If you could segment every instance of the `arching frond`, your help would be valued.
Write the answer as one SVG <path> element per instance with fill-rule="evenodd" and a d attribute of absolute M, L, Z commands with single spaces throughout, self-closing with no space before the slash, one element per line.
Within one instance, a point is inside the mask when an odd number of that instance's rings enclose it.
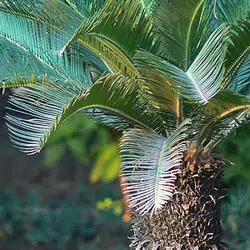
<path fill-rule="evenodd" d="M 229 89 L 236 92 L 240 92 L 243 89 L 250 84 L 250 15 L 249 18 L 244 20 L 239 21 L 234 25 L 231 26 L 231 42 L 228 48 L 227 59 L 226 64 L 227 70 L 225 78 L 226 83 Z"/>
<path fill-rule="evenodd" d="M 144 8 L 146 8 L 150 11 L 153 11 L 151 9 L 154 3 L 154 0 L 142 0 L 142 4 L 144 5 Z"/>
<path fill-rule="evenodd" d="M 65 109 L 67 108 L 70 103 L 71 99 L 81 93 L 81 89 L 75 88 L 73 84 L 63 86 L 55 82 L 49 82 L 48 87 L 40 84 L 35 84 L 25 88 L 24 91 L 20 91 L 13 95 L 9 98 L 8 111 L 6 116 L 8 131 L 9 129 L 10 138 L 14 145 L 22 151 L 28 154 L 33 154 L 39 152 L 46 142 L 49 137 L 55 130 Z"/>
<path fill-rule="evenodd" d="M 131 60 L 131 58 L 138 47 L 149 49 L 152 47 L 154 37 L 152 31 L 152 24 L 149 17 L 143 9 L 139 0 L 131 0 L 127 1 L 123 0 L 118 2 L 114 0 L 109 0 L 103 9 L 87 21 L 84 21 L 76 31 L 70 41 L 66 44 L 62 50 L 62 54 L 70 43 L 76 40 L 91 50 L 103 59 L 109 67 L 115 71 L 121 71 L 124 75 L 134 76 L 138 74 Z"/>
<path fill-rule="evenodd" d="M 69 35 L 73 35 L 74 31 L 80 24 L 83 20 L 85 18 L 75 11 L 60 0 L 2 0 L 0 3 L 0 11 L 23 17 L 26 19 L 30 19 L 36 22 L 41 23 L 56 30 L 60 30 L 65 32 Z"/>
<path fill-rule="evenodd" d="M 139 56 L 144 58 L 141 59 L 148 64 L 148 67 L 152 67 L 164 74 L 167 81 L 169 81 L 173 89 L 174 89 L 182 96 L 190 100 L 196 101 L 205 104 L 211 98 L 220 90 L 220 86 L 223 80 L 224 70 L 224 60 L 226 52 L 227 44 L 227 40 L 225 37 L 227 33 L 227 27 L 224 25 L 222 25 L 211 35 L 199 54 L 186 72 L 185 72 L 176 66 L 162 59 L 147 52 L 142 53 L 137 56 L 139 61 Z"/>
<path fill-rule="evenodd" d="M 52 78 L 62 80 L 61 76 L 54 72 L 50 66 L 45 63 L 43 63 L 31 53 L 19 45 L 15 42 L 0 35 L 0 55 L 1 53 L 0 62 L 0 88 L 19 87 L 37 83 L 38 82 L 44 82 L 44 84 L 48 83 L 48 73 L 51 80 Z"/>
<path fill-rule="evenodd" d="M 101 71 L 104 71 L 106 68 L 102 61 L 91 52 L 74 42 L 72 45 L 63 56 L 60 56 L 59 52 L 64 43 L 68 40 L 68 37 L 61 32 L 55 31 L 41 24 L 39 24 L 27 19 L 13 15 L 0 12 L 0 26 L 1 54 L 2 56 L 0 60 L 1 65 L 0 74 L 0 82 L 11 82 L 13 74 L 17 74 L 21 77 L 31 77 L 31 73 L 38 76 L 46 74 L 49 76 L 59 79 L 66 83 L 73 81 L 86 88 L 90 86 L 92 82 L 88 80 L 90 76 L 90 64 Z M 11 87 L 15 87 L 13 83 Z"/>
<path fill-rule="evenodd" d="M 230 133 L 240 126 L 249 121 L 250 109 L 250 98 L 228 91 L 222 91 L 213 98 L 211 99 L 203 112 L 205 112 L 206 124 L 203 128 L 199 137 L 198 141 L 198 145 L 202 145 L 205 146 L 208 142 L 208 146 L 215 145 Z"/>
<path fill-rule="evenodd" d="M 15 114 L 9 113 L 6 118 L 8 122 L 8 126 L 11 139 L 16 146 L 28 154 L 33 154 L 38 152 L 43 148 L 49 137 L 53 135 L 58 125 L 79 111 L 87 110 L 95 108 L 103 110 L 108 113 L 116 115 L 128 123 L 151 131 L 164 132 L 163 124 L 156 114 L 150 113 L 147 109 L 147 104 L 138 101 L 138 86 L 135 82 L 117 74 L 113 75 L 111 74 L 101 78 L 86 92 L 77 88 L 72 84 L 63 86 L 56 83 L 50 83 L 48 89 L 40 85 L 34 85 L 25 89 L 25 93 L 18 93 L 12 96 L 9 102 L 10 106 L 9 110 L 14 110 Z"/>
<path fill-rule="evenodd" d="M 225 22 L 229 23 L 230 24 L 236 24 L 236 22 L 242 19 L 244 19 L 249 15 L 250 11 L 250 4 L 249 0 L 234 0 L 228 1 L 222 0 L 218 0 L 212 1 L 208 0 L 206 1 L 210 3 L 210 6 L 212 6 L 214 15 L 214 19 L 217 23 L 221 24 Z"/>
<path fill-rule="evenodd" d="M 206 7 L 204 5 L 205 0 L 192 0 L 188 1 L 178 0 L 172 1 L 158 0 L 154 0 L 152 8 L 155 25 L 158 34 L 163 38 L 162 49 L 162 54 L 167 60 L 186 71 L 190 66 L 194 58 L 196 57 L 211 33 L 209 25 L 212 13 L 207 11 Z"/>
<path fill-rule="evenodd" d="M 105 112 L 99 109 L 90 109 L 85 111 L 84 110 L 84 114 L 90 118 L 95 120 L 98 123 L 102 124 L 111 128 L 112 129 L 119 131 L 124 131 L 128 129 L 129 127 L 133 127 L 131 125 L 124 120 L 115 115 Z"/>
<path fill-rule="evenodd" d="M 189 99 L 195 99 L 202 103 L 207 103 L 209 99 L 213 97 L 220 89 L 220 85 L 222 84 L 224 73 L 224 62 L 228 43 L 226 38 L 227 36 L 228 28 L 222 24 L 218 29 L 213 32 L 198 55 L 193 62 L 186 73 L 191 81 L 190 90 L 188 90 L 189 86 L 185 86 L 184 82 L 180 84 L 182 89 L 184 89 L 179 91 L 185 95 Z"/>
<path fill-rule="evenodd" d="M 190 121 L 186 120 L 180 127 L 176 129 L 171 136 L 167 138 L 141 129 L 131 129 L 124 133 L 121 142 L 122 169 L 121 176 L 126 184 L 124 191 L 128 198 L 129 202 L 129 206 L 137 210 L 141 214 L 143 215 L 149 212 L 154 213 L 161 209 L 172 197 L 175 186 L 175 180 L 180 172 L 180 168 L 183 162 L 183 154 L 186 149 L 187 131 L 188 125 Z"/>
<path fill-rule="evenodd" d="M 82 15 L 88 18 L 92 16 L 102 8 L 103 8 L 106 0 L 94 0 L 96 1 L 90 0 L 83 0 L 85 1 L 79 0 L 63 0 L 66 2 L 73 8 L 77 11 Z"/>
<path fill-rule="evenodd" d="M 164 74 L 151 67 L 149 60 L 151 60 L 146 56 L 151 55 L 143 51 L 138 51 L 134 58 L 135 64 L 140 74 L 140 78 L 142 82 L 143 89 L 142 94 L 145 98 L 149 100 L 152 105 L 156 108 L 161 116 L 166 128 L 170 132 L 176 129 L 176 127 L 178 124 L 178 120 L 180 120 L 179 108 L 179 95 L 174 92 L 172 88 L 170 83 L 168 82 L 164 76 Z"/>
<path fill-rule="evenodd" d="M 204 151 L 213 149 L 225 138 L 232 133 L 238 128 L 250 122 L 250 105 L 249 105 L 244 108 L 243 108 L 238 111 L 232 112 L 229 116 L 224 118 L 219 122 L 213 126 L 213 130 L 210 131 L 209 137 L 211 138 L 207 143 L 204 148 Z"/>
<path fill-rule="evenodd" d="M 75 101 L 71 108 L 71 112 L 75 113 L 82 110 L 90 109 L 94 108 L 102 110 L 102 112 L 115 115 L 130 124 L 134 126 L 140 127 L 148 130 L 160 133 L 164 133 L 164 124 L 162 124 L 162 121 L 155 111 L 151 110 L 147 100 L 141 98 L 140 93 L 140 83 L 138 80 L 129 78 L 121 75 L 119 73 L 115 74 L 109 74 L 100 78 L 89 90 L 86 95 L 82 96 Z"/>

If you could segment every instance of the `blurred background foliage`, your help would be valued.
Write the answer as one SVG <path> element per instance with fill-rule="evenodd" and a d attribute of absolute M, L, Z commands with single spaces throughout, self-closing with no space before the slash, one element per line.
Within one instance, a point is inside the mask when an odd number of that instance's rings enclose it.
<path fill-rule="evenodd" d="M 225 174 L 224 178 L 225 182 L 233 187 L 238 181 L 243 182 L 246 186 L 250 186 L 250 137 L 249 139 L 250 131 L 250 125 L 246 125 L 246 126 L 241 128 L 237 130 L 235 134 L 233 134 L 227 138 L 219 145 L 218 152 L 222 154 L 225 159 L 227 159 L 227 167 L 225 170 Z"/>
<path fill-rule="evenodd" d="M 41 154 L 30 161 L 29 157 L 24 156 L 13 149 L 7 138 L 7 132 L 2 119 L 0 126 L 0 134 L 1 138 L 0 145 L 3 157 L 0 197 L 0 249 L 9 250 L 27 250 L 31 249 L 42 250 L 68 249 L 77 250 L 97 250 L 101 249 L 114 250 L 127 250 L 129 230 L 129 224 L 124 222 L 124 203 L 119 186 L 119 172 L 120 158 L 118 152 L 118 143 L 120 135 L 109 129 L 98 125 L 81 114 L 77 114 L 62 125 Z M 250 166 L 249 141 L 250 125 L 237 131 L 237 136 L 233 135 L 223 142 L 218 149 L 218 153 L 228 160 L 224 179 L 226 196 L 223 201 L 222 218 L 225 231 L 224 240 L 231 245 L 230 249 L 245 250 L 250 248 Z M 8 164 L 12 164 L 11 173 L 7 174 Z M 4 110 L 0 109 L 1 115 L 4 116 Z M 17 179 L 23 177 L 22 182 Z"/>
<path fill-rule="evenodd" d="M 116 180 L 119 174 L 120 164 L 118 141 L 118 135 L 113 131 L 111 131 L 104 127 L 96 123 L 80 113 L 72 117 L 73 118 L 60 126 L 55 134 L 51 139 L 45 149 L 44 158 L 44 164 L 48 167 L 52 167 L 61 161 L 66 152 L 68 153 L 78 162 L 88 166 L 94 161 L 90 175 L 90 180 L 93 182 L 103 181 L 104 182 L 110 182 Z"/>

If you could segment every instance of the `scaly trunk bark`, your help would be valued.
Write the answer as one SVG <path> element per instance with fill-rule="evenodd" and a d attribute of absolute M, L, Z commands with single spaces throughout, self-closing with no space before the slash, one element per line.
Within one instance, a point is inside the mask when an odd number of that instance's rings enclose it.
<path fill-rule="evenodd" d="M 136 212 L 132 211 L 132 228 L 134 233 L 130 247 L 133 250 L 195 250 L 223 250 L 228 248 L 221 242 L 222 230 L 220 217 L 221 203 L 221 191 L 222 187 L 221 182 L 224 165 L 224 161 L 213 155 L 199 155 L 195 161 L 189 161 L 184 164 L 182 169 L 182 173 L 179 177 L 176 183 L 177 187 L 172 199 L 159 213 L 152 216 L 139 216 Z"/>

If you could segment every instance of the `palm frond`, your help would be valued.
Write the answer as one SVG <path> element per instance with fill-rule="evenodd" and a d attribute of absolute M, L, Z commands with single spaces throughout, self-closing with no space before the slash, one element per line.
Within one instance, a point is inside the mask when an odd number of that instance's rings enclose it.
<path fill-rule="evenodd" d="M 22 151 L 28 154 L 34 154 L 40 151 L 44 144 L 56 128 L 64 111 L 68 106 L 72 98 L 78 94 L 79 90 L 75 91 L 73 86 L 68 85 L 67 87 L 62 88 L 58 84 L 50 82 L 48 88 L 38 84 L 26 87 L 24 92 L 19 92 L 10 97 L 9 101 L 8 110 L 6 117 L 8 130 L 9 130 L 10 138 L 14 145 Z"/>
<path fill-rule="evenodd" d="M 140 74 L 139 79 L 143 80 L 142 81 L 142 94 L 158 111 L 159 115 L 161 116 L 166 128 L 170 132 L 176 129 L 177 124 L 180 119 L 179 108 L 179 95 L 174 92 L 170 83 L 166 79 L 163 73 L 160 72 L 151 67 L 148 56 L 148 55 L 152 55 L 144 51 L 137 51 L 136 56 L 135 54 L 134 61 L 136 66 Z"/>
<path fill-rule="evenodd" d="M 186 149 L 187 131 L 187 125 L 191 122 L 187 120 L 173 132 L 171 136 L 167 138 L 141 129 L 132 129 L 125 132 L 122 138 L 121 143 L 122 171 L 121 176 L 126 184 L 124 191 L 128 198 L 129 202 L 129 206 L 137 210 L 140 214 L 144 215 L 149 212 L 154 213 L 161 209 L 172 197 L 175 187 L 175 180 L 180 172 L 180 168 L 183 162 L 183 154 Z"/>
<path fill-rule="evenodd" d="M 225 37 L 227 33 L 227 28 L 225 25 L 221 25 L 209 38 L 202 49 L 199 54 L 186 72 L 185 72 L 176 66 L 162 59 L 147 52 L 141 54 L 142 60 L 148 64 L 148 67 L 152 67 L 164 74 L 165 78 L 178 93 L 189 100 L 199 102 L 204 104 L 218 92 L 222 83 L 224 74 L 224 60 L 226 52 L 227 44 L 227 40 Z"/>
<path fill-rule="evenodd" d="M 210 1 L 210 6 L 212 6 L 214 15 L 214 19 L 219 25 L 225 22 L 229 23 L 230 24 L 234 24 L 238 21 L 242 19 L 244 19 L 249 15 L 250 11 L 250 4 L 249 0 L 233 0 L 229 1 L 219 0 L 212 1 L 208 0 L 209 3 Z"/>
<path fill-rule="evenodd" d="M 0 2 L 0 11 L 19 16 L 35 21 L 35 22 L 44 24 L 48 27 L 50 27 L 56 30 L 60 30 L 65 32 L 69 35 L 73 35 L 74 31 L 80 24 L 83 21 L 84 17 L 82 16 L 60 0 L 5 0 Z"/>
<path fill-rule="evenodd" d="M 83 22 L 69 41 L 62 50 L 62 54 L 70 43 L 76 40 L 91 50 L 103 59 L 109 67 L 115 71 L 121 71 L 124 75 L 134 76 L 138 74 L 131 60 L 131 55 L 132 57 L 138 47 L 149 49 L 152 47 L 154 38 L 152 31 L 152 25 L 150 17 L 142 7 L 140 0 L 130 0 L 126 1 L 124 0 L 117 2 L 114 0 L 109 0 L 103 9 L 97 13 L 93 17 L 88 20 Z"/>
<path fill-rule="evenodd" d="M 124 120 L 115 115 L 109 114 L 111 113 L 103 112 L 102 110 L 98 109 L 91 109 L 84 111 L 84 114 L 98 123 L 99 123 L 118 131 L 124 131 L 128 129 L 129 127 L 133 127 L 131 125 Z"/>
<path fill-rule="evenodd" d="M 231 42 L 229 45 L 228 49 L 226 65 L 227 70 L 225 78 L 225 84 L 227 84 L 229 89 L 236 92 L 240 92 L 243 89 L 250 84 L 250 17 L 247 19 L 239 21 L 234 25 L 232 25 L 230 30 L 232 35 L 230 36 Z"/>
<path fill-rule="evenodd" d="M 230 88 L 232 90 L 248 96 L 250 95 L 250 89 L 249 91 L 250 83 L 250 54 L 248 54 L 248 55 L 244 60 L 241 65 L 234 77 L 233 76 L 232 83 L 236 82 L 235 83 L 237 84 L 232 84 Z"/>
<path fill-rule="evenodd" d="M 83 16 L 88 18 L 92 16 L 102 8 L 103 8 L 105 4 L 105 0 L 94 0 L 96 1 L 90 0 L 83 0 L 85 1 L 79 0 L 65 0 L 65 2 L 69 4 L 72 8 L 79 12 Z"/>
<path fill-rule="evenodd" d="M 189 45 L 188 51 L 189 61 L 190 61 L 189 65 L 193 62 L 204 46 L 207 41 L 211 35 L 220 25 L 218 25 L 213 22 L 214 14 L 211 7 L 209 6 L 210 0 L 206 1 L 206 0 L 199 6 L 199 9 L 197 9 L 196 16 L 191 23 L 191 27 L 188 39 L 189 39 L 190 47 Z"/>
<path fill-rule="evenodd" d="M 217 145 L 217 143 L 240 126 L 249 121 L 250 107 L 250 100 L 248 97 L 237 94 L 229 91 L 224 90 L 219 93 L 213 98 L 209 102 L 203 111 L 205 113 L 206 123 L 203 128 L 199 136 L 198 143 L 196 144 L 205 146 Z"/>
<path fill-rule="evenodd" d="M 142 0 L 142 3 L 145 9 L 146 7 L 148 10 L 149 11 L 153 11 L 151 9 L 154 3 L 154 0 Z"/>
<path fill-rule="evenodd" d="M 87 95 L 77 99 L 72 107 L 71 111 L 74 110 L 74 113 L 82 110 L 95 108 L 100 110 L 105 113 L 112 114 L 117 116 L 128 123 L 133 125 L 139 127 L 152 131 L 160 133 L 164 133 L 164 126 L 160 118 L 154 110 L 150 109 L 151 107 L 145 99 L 141 98 L 140 93 L 140 83 L 138 80 L 129 78 L 122 75 L 118 73 L 114 74 L 108 74 L 104 76 L 97 80 L 95 84 L 93 84 L 87 93 Z"/>
<path fill-rule="evenodd" d="M 38 76 L 46 73 L 59 79 L 63 79 L 65 83 L 72 81 L 76 82 L 86 88 L 93 82 L 88 80 L 90 77 L 90 64 L 102 72 L 106 70 L 106 68 L 102 61 L 91 52 L 78 44 L 74 43 L 72 45 L 63 56 L 60 56 L 59 52 L 64 43 L 68 40 L 68 37 L 61 32 L 58 32 L 43 25 L 24 18 L 13 15 L 0 12 L 0 25 L 1 51 L 3 55 L 0 62 L 1 62 L 0 79 L 4 79 L 10 82 L 12 80 L 9 77 L 15 73 L 24 76 L 34 74 Z M 9 49 L 5 50 L 5 45 Z"/>
<path fill-rule="evenodd" d="M 215 148 L 222 140 L 232 133 L 238 128 L 250 122 L 250 105 L 248 105 L 244 108 L 240 109 L 240 111 L 236 111 L 231 113 L 230 116 L 226 117 L 216 124 L 214 126 L 209 135 L 210 139 L 207 143 L 204 148 L 204 151 L 208 151 Z"/>
<path fill-rule="evenodd" d="M 37 76 L 33 74 L 30 76 L 23 76 L 21 77 L 16 74 L 13 74 L 11 81 L 2 78 L 0 82 L 0 89 L 2 89 L 2 94 L 4 94 L 6 89 L 11 88 L 15 88 L 26 87 L 30 85 L 40 84 L 44 86 L 44 87 L 48 87 L 48 83 L 49 83 L 47 74 L 41 75 L 38 78 Z"/>
<path fill-rule="evenodd" d="M 116 115 L 128 123 L 151 131 L 164 132 L 164 129 L 160 119 L 155 114 L 148 111 L 146 103 L 138 102 L 138 85 L 130 79 L 123 77 L 118 74 L 112 75 L 101 77 L 87 92 L 83 89 L 77 89 L 78 85 L 60 85 L 55 82 L 49 83 L 49 88 L 45 88 L 40 85 L 33 85 L 25 89 L 25 93 L 17 93 L 10 98 L 9 104 L 9 112 L 6 117 L 11 139 L 16 147 L 28 154 L 33 154 L 39 152 L 44 146 L 47 141 L 53 134 L 59 125 L 77 112 L 96 108 L 108 113 Z M 10 113 L 13 110 L 15 114 Z"/>
<path fill-rule="evenodd" d="M 43 63 L 31 53 L 25 49 L 15 42 L 0 35 L 0 52 L 1 56 L 0 61 L 0 88 L 19 87 L 37 83 L 38 82 L 44 82 L 44 84 L 48 83 L 48 73 L 50 79 L 54 79 L 61 80 L 61 76 L 52 70 L 50 66 L 45 63 Z"/>
<path fill-rule="evenodd" d="M 209 99 L 213 97 L 220 89 L 219 87 L 222 83 L 225 69 L 224 68 L 224 62 L 228 43 L 226 38 L 227 36 L 228 29 L 226 25 L 221 25 L 218 29 L 213 32 L 196 58 L 186 73 L 190 79 L 192 83 L 189 91 L 184 83 L 181 87 L 187 98 L 190 94 L 191 99 L 200 101 L 202 103 L 207 103 Z M 196 98 L 194 95 L 192 98 L 192 93 L 196 94 Z"/>
<path fill-rule="evenodd" d="M 211 33 L 210 32 L 210 21 L 213 15 L 207 9 L 205 5 L 205 0 L 194 0 L 188 1 L 178 0 L 172 1 L 158 0 L 154 0 L 152 6 L 153 16 L 157 33 L 163 39 L 161 55 L 169 61 L 179 67 L 180 67 L 186 72 L 193 60 L 198 54 Z"/>

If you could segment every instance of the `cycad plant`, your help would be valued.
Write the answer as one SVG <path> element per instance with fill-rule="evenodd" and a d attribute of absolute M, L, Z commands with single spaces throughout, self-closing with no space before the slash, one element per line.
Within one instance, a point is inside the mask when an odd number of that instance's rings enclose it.
<path fill-rule="evenodd" d="M 1 0 L 0 5 L 0 85 L 2 89 L 23 87 L 11 96 L 6 117 L 10 138 L 14 145 L 27 154 L 35 154 L 41 150 L 60 124 L 78 112 L 123 132 L 120 145 L 120 151 L 122 159 L 121 174 L 124 193 L 128 200 L 131 209 L 133 234 L 130 249 L 227 249 L 221 241 L 222 234 L 220 218 L 221 186 L 221 179 L 224 163 L 214 152 L 219 142 L 238 127 L 248 122 L 250 113 L 249 85 L 250 81 L 250 0 L 94 0 Z"/>

